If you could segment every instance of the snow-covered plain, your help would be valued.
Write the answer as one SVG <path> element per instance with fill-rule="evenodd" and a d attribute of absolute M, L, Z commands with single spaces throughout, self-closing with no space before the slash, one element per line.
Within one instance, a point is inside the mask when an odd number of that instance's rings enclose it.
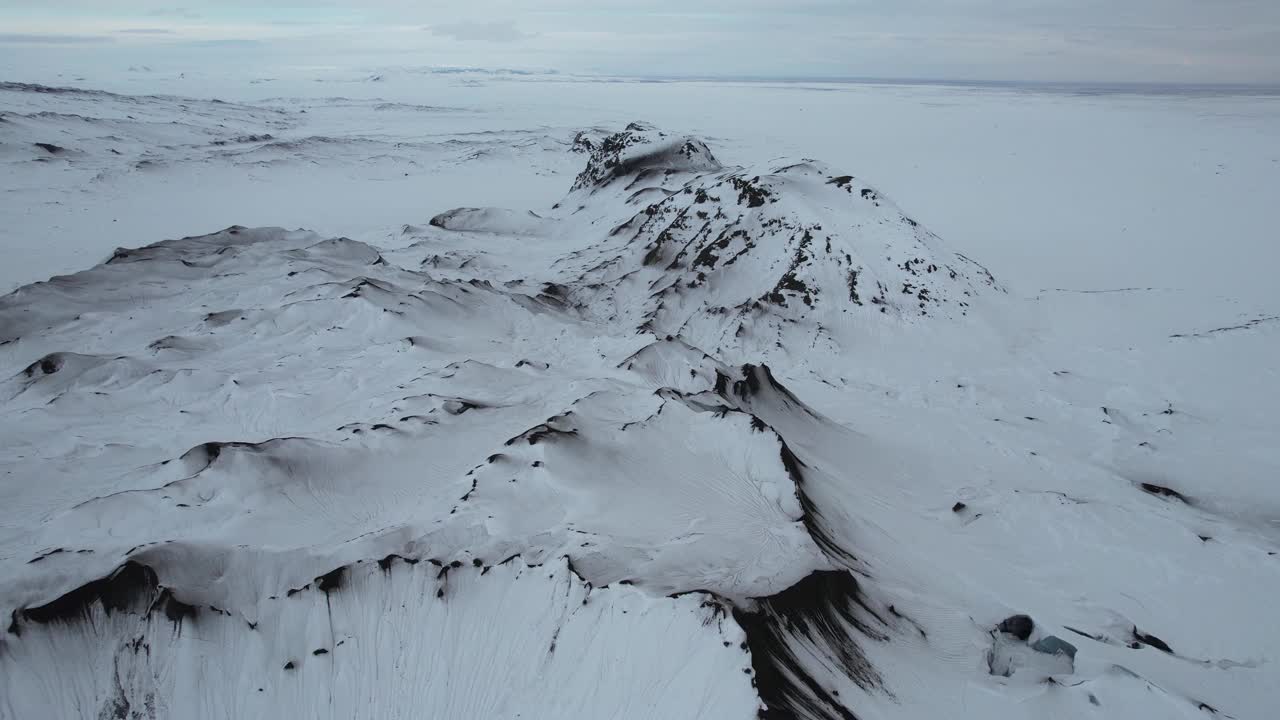
<path fill-rule="evenodd" d="M 1280 105 L 1274 97 L 1099 95 L 917 87 L 616 82 L 386 72 L 317 82 L 203 86 L 172 76 L 102 81 L 111 91 L 0 85 L 0 132 L 5 296 L 0 299 L 0 615 L 0 717 L 869 718 L 1271 717 L 1280 703 L 1280 626 L 1269 619 L 1280 588 L 1279 300 L 1273 286 L 1280 160 Z M 1035 620 L 1029 636 L 1000 632 L 1000 621 L 1023 612 Z M 1053 636 L 1075 647 L 1070 655 L 1033 650 Z"/>

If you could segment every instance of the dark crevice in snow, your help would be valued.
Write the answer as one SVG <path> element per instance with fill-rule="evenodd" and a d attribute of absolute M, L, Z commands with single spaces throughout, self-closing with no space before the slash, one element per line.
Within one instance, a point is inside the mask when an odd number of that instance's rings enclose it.
<path fill-rule="evenodd" d="M 1069 626 L 1062 626 L 1067 630 L 1075 634 L 1100 642 L 1105 642 L 1105 639 L 1100 635 L 1091 634 L 1079 629 Z"/>

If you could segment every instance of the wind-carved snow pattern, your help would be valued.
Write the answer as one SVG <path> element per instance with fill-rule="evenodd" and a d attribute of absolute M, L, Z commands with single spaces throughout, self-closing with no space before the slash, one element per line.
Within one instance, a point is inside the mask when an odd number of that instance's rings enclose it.
<path fill-rule="evenodd" d="M 1 486 L 0 717 L 169 718 L 849 718 L 981 717 L 1252 717 L 1276 698 L 1268 660 L 1225 611 L 1214 643 L 1185 630 L 1182 599 L 1223 610 L 1231 604 L 1205 588 L 1240 581 L 1262 596 L 1280 587 L 1274 568 L 1243 577 L 1209 555 L 1209 533 L 1238 541 L 1236 561 L 1265 547 L 1265 525 L 1230 524 L 1231 503 L 1171 479 L 1119 452 L 1112 468 L 1016 405 L 1026 397 L 948 373 L 989 362 L 993 375 L 1039 371 L 1002 344 L 1008 296 L 982 266 L 952 251 L 867 184 L 808 160 L 747 169 L 722 165 L 705 142 L 634 123 L 619 133 L 581 131 L 568 144 L 587 161 L 562 203 L 547 210 L 456 208 L 380 242 L 242 227 L 120 251 L 93 269 L 21 288 L 0 300 L 5 479 Z M 1046 369 L 1036 386 L 1060 412 L 1058 427 L 1086 425 L 1113 444 L 1182 431 L 1180 413 L 1097 407 L 1088 379 Z M 1073 570 L 1077 558 L 1103 552 L 1131 562 L 1124 581 Z M 1019 611 L 1035 616 L 1034 630 L 1018 638 L 997 629 Z M 1162 569 L 1144 561 L 1185 540 L 1185 562 Z M 1075 644 L 1073 658 L 1034 649 L 1048 636 Z M 1164 594 L 1171 571 L 1185 574 L 1180 593 Z"/>

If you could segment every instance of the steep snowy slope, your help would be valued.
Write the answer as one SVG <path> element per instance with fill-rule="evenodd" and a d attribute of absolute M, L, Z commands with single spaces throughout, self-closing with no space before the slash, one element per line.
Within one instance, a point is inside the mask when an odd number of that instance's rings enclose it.
<path fill-rule="evenodd" d="M 742 635 L 718 606 L 707 606 L 696 598 L 656 599 L 629 588 L 592 589 L 571 572 L 564 561 L 530 568 L 517 559 L 481 569 L 389 558 L 326 575 L 320 582 L 265 604 L 260 618 L 251 622 L 221 609 L 186 606 L 155 586 L 155 576 L 144 566 L 129 563 L 101 586 L 101 599 L 83 610 L 84 636 L 41 633 L 18 645 L 7 663 L 9 703 L 19 717 L 331 717 L 354 718 L 447 717 L 597 717 L 750 716 L 755 706 L 740 644 Z M 86 666 L 102 669 L 87 677 Z"/>
<path fill-rule="evenodd" d="M 1273 656 L 1279 637 L 1262 608 L 1280 589 L 1278 560 L 1275 421 L 1234 422 L 1193 392 L 1173 399 L 1136 353 L 1232 353 L 1220 340 L 1274 348 L 1275 330 L 1262 321 L 1214 335 L 1216 306 L 1184 319 L 1206 331 L 1125 330 L 1125 348 L 1074 347 L 1081 331 L 1043 339 L 1053 308 L 1015 302 L 983 267 L 952 251 L 868 184 L 812 161 L 730 168 L 703 141 L 635 123 L 618 133 L 581 132 L 572 146 L 586 167 L 553 209 L 456 208 L 376 242 L 243 227 L 125 250 L 93 269 L 21 288 L 0 300 L 4 461 L 0 501 L 0 611 L 10 622 L 0 641 L 0 717 L 840 718 L 1263 717 L 1280 702 Z M 1224 466 L 1206 448 L 1239 447 L 1245 454 Z"/>

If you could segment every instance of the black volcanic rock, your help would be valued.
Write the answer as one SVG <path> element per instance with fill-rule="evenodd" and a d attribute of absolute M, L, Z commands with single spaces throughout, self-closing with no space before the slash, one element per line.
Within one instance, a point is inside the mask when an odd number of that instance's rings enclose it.
<path fill-rule="evenodd" d="M 999 624 L 998 628 L 1000 631 L 1014 636 L 1021 640 L 1026 641 L 1030 636 L 1034 628 L 1034 621 L 1027 615 L 1019 614 L 1008 617 Z"/>

